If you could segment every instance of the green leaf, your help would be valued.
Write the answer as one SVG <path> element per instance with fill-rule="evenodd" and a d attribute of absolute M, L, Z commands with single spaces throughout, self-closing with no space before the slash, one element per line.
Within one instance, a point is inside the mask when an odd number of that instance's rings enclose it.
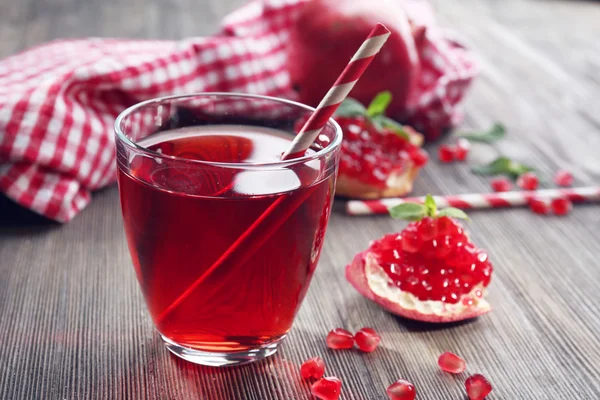
<path fill-rule="evenodd" d="M 535 171 L 532 167 L 510 159 L 506 157 L 502 156 L 488 164 L 477 166 L 471 168 L 473 172 L 482 175 L 507 175 L 515 179 L 524 172 Z"/>
<path fill-rule="evenodd" d="M 404 129 L 403 125 L 397 122 L 392 119 L 382 115 L 380 115 L 373 118 L 372 117 L 372 121 L 378 129 L 385 128 L 391 130 L 399 136 L 403 138 L 408 141 L 411 139 Z"/>
<path fill-rule="evenodd" d="M 391 92 L 387 91 L 382 92 L 378 93 L 368 106 L 366 112 L 369 117 L 375 117 L 384 114 L 387 108 L 392 101 L 392 97 Z"/>
<path fill-rule="evenodd" d="M 348 97 L 342 102 L 334 114 L 338 116 L 345 117 L 359 116 L 365 115 L 366 109 L 363 104 L 356 100 Z"/>
<path fill-rule="evenodd" d="M 458 219 L 469 220 L 469 218 L 466 213 L 461 210 L 457 208 L 450 207 L 441 210 L 438 212 L 437 217 L 441 217 L 444 216 L 456 218 Z"/>
<path fill-rule="evenodd" d="M 436 215 L 437 210 L 437 206 L 433 197 L 429 194 L 427 194 L 424 201 L 424 204 L 427 210 L 427 215 L 432 217 Z"/>
<path fill-rule="evenodd" d="M 496 122 L 489 130 L 482 132 L 460 133 L 459 132 L 458 136 L 466 139 L 472 141 L 487 143 L 491 143 L 498 140 L 502 139 L 505 135 L 506 130 L 504 126 L 500 123 Z"/>
<path fill-rule="evenodd" d="M 389 212 L 393 219 L 399 219 L 411 221 L 416 221 L 421 219 L 426 216 L 427 210 L 426 206 L 422 204 L 414 203 L 404 203 L 390 208 Z"/>

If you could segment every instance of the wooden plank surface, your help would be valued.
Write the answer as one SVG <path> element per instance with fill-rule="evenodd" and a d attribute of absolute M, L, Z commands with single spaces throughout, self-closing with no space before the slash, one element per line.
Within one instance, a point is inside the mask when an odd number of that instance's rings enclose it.
<path fill-rule="evenodd" d="M 131 266 L 120 215 L 116 186 L 96 193 L 92 205 L 66 226 L 50 224 L 19 210 L 4 198 L 0 202 L 0 399 L 309 399 L 309 388 L 298 378 L 298 366 L 304 359 L 318 354 L 326 360 L 328 373 L 343 378 L 343 399 L 385 399 L 385 387 L 398 378 L 410 379 L 417 387 L 420 399 L 464 399 L 463 377 L 453 378 L 437 372 L 436 356 L 448 349 L 466 357 L 470 371 L 488 375 L 495 389 L 489 399 L 600 399 L 600 264 L 600 213 L 597 205 L 578 206 L 567 218 L 539 217 L 521 209 L 474 213 L 470 228 L 474 241 L 489 250 L 496 269 L 489 296 L 495 311 L 467 324 L 432 326 L 398 319 L 361 297 L 343 278 L 343 266 L 372 239 L 401 228 L 402 224 L 383 216 L 360 218 L 344 216 L 338 204 L 332 216 L 320 265 L 292 331 L 276 356 L 255 365 L 225 369 L 199 367 L 170 356 L 155 333 Z M 467 101 L 465 128 L 484 128 L 498 119 L 507 125 L 510 137 L 492 148 L 476 147 L 470 162 L 483 162 L 501 152 L 526 160 L 548 177 L 559 167 L 571 167 L 579 185 L 600 182 L 600 23 L 600 4 L 592 1 L 468 0 L 451 2 L 436 0 L 441 24 L 457 28 L 478 52 L 484 68 Z M 244 0 L 22 0 L 0 0 L 0 57 L 50 39 L 85 35 L 174 39 L 215 32 L 220 18 Z M 420 176 L 414 193 L 460 193 L 487 190 L 487 180 L 473 176 L 466 165 L 441 166 L 434 160 Z M 354 351 L 328 352 L 323 340 L 328 330 L 337 326 L 355 330 L 371 325 L 383 335 L 382 347 L 368 356 Z"/>

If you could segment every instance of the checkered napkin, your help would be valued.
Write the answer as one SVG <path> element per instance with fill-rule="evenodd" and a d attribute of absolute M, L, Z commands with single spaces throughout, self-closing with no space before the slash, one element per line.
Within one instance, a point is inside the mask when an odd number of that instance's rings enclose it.
<path fill-rule="evenodd" d="M 116 169 L 112 122 L 123 109 L 144 99 L 166 95 L 208 91 L 245 92 L 295 99 L 287 70 L 285 46 L 288 30 L 305 0 L 258 0 L 249 3 L 225 18 L 221 31 L 216 36 L 178 41 L 154 41 L 99 39 L 67 40 L 51 42 L 0 61 L 0 190 L 17 203 L 51 219 L 61 222 L 68 222 L 89 203 L 92 191 L 116 181 Z M 456 107 L 476 72 L 476 65 L 470 53 L 435 27 L 427 3 L 421 0 L 405 0 L 411 20 L 430 27 L 420 52 L 422 65 L 417 108 L 408 122 L 434 133 L 454 123 L 459 117 Z"/>

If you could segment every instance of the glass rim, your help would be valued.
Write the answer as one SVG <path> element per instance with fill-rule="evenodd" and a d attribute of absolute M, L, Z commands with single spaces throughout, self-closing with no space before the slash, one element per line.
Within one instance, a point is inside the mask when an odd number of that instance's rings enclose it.
<path fill-rule="evenodd" d="M 152 156 L 176 161 L 209 166 L 213 167 L 232 168 L 249 168 L 258 167 L 262 168 L 275 167 L 279 168 L 321 159 L 340 147 L 342 140 L 342 130 L 338 123 L 332 118 L 328 119 L 327 124 L 331 124 L 335 131 L 335 135 L 332 141 L 325 147 L 314 153 L 300 157 L 291 159 L 272 162 L 259 162 L 243 163 L 221 162 L 198 160 L 168 155 L 154 151 L 140 145 L 128 138 L 122 130 L 120 126 L 124 119 L 136 112 L 150 105 L 176 100 L 188 99 L 196 97 L 240 97 L 250 99 L 258 99 L 272 101 L 304 109 L 310 112 L 314 112 L 315 108 L 295 101 L 271 96 L 232 92 L 198 92 L 188 94 L 163 96 L 149 99 L 135 104 L 127 108 L 120 113 L 115 120 L 114 125 L 114 129 L 117 139 L 132 149 Z"/>

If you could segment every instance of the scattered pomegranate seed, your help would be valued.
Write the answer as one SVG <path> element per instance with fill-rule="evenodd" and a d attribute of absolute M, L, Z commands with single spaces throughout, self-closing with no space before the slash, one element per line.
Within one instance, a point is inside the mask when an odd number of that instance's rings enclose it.
<path fill-rule="evenodd" d="M 560 216 L 568 214 L 571 211 L 572 207 L 572 203 L 568 198 L 564 197 L 560 197 L 552 200 L 550 206 L 554 214 Z"/>
<path fill-rule="evenodd" d="M 449 145 L 441 145 L 438 149 L 438 156 L 439 160 L 445 163 L 449 163 L 453 161 L 454 161 L 456 151 L 454 147 Z"/>
<path fill-rule="evenodd" d="M 348 349 L 354 347 L 354 338 L 352 334 L 348 331 L 344 329 L 340 328 L 336 328 L 329 332 L 326 339 L 327 346 L 332 349 Z"/>
<path fill-rule="evenodd" d="M 445 352 L 439 356 L 438 360 L 438 364 L 443 371 L 455 374 L 458 374 L 464 372 L 466 368 L 466 363 L 463 359 L 456 355 L 450 352 Z"/>
<path fill-rule="evenodd" d="M 342 382 L 336 377 L 326 377 L 320 379 L 314 383 L 311 387 L 311 394 L 318 398 L 322 400 L 337 400 L 341 393 Z"/>
<path fill-rule="evenodd" d="M 305 361 L 301 366 L 300 371 L 302 378 L 307 379 L 313 378 L 316 379 L 320 379 L 324 375 L 325 369 L 325 364 L 324 360 L 319 357 L 314 357 Z"/>
<path fill-rule="evenodd" d="M 465 161 L 467 156 L 470 149 L 470 143 L 467 139 L 461 138 L 459 138 L 455 147 L 455 153 L 454 155 L 456 160 L 461 161 Z"/>
<path fill-rule="evenodd" d="M 573 176 L 570 171 L 564 170 L 560 170 L 555 174 L 554 179 L 554 180 L 557 186 L 567 187 L 572 185 L 574 180 Z"/>
<path fill-rule="evenodd" d="M 550 210 L 549 204 L 544 200 L 538 198 L 534 198 L 529 201 L 529 206 L 531 210 L 532 211 L 537 214 L 544 215 L 548 214 Z"/>
<path fill-rule="evenodd" d="M 416 167 L 422 167 L 428 163 L 429 157 L 428 153 L 424 150 L 419 148 L 420 149 L 415 150 L 410 156 L 412 160 Z"/>
<path fill-rule="evenodd" d="M 388 395 L 391 400 L 414 400 L 416 396 L 416 392 L 415 388 L 413 384 L 405 380 L 400 379 L 395 382 L 388 387 L 386 391 Z"/>
<path fill-rule="evenodd" d="M 374 329 L 366 327 L 356 333 L 354 337 L 356 344 L 361 351 L 366 352 L 370 352 L 374 351 L 380 342 L 381 338 Z"/>
<path fill-rule="evenodd" d="M 469 377 L 465 382 L 466 391 L 468 396 L 470 400 L 482 400 L 491 393 L 492 387 L 488 380 L 484 376 L 480 374 L 476 374 Z"/>
<path fill-rule="evenodd" d="M 497 192 L 503 192 L 510 191 L 512 188 L 512 183 L 509 178 L 503 177 L 498 177 L 500 178 L 495 178 L 490 181 L 491 186 L 494 191 Z"/>
<path fill-rule="evenodd" d="M 517 180 L 517 184 L 521 189 L 528 190 L 534 190 L 538 189 L 539 181 L 536 175 L 532 172 L 527 172 L 520 175 Z"/>

